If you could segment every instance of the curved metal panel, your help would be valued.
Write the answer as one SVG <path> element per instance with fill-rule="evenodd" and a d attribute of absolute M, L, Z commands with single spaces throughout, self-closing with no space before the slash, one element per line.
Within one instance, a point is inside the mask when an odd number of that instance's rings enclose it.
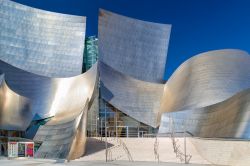
<path fill-rule="evenodd" d="M 73 160 L 79 158 L 83 156 L 85 152 L 87 137 L 87 110 L 89 105 L 87 103 L 84 109 L 82 115 L 81 113 L 81 118 L 78 126 L 76 132 L 75 130 L 75 135 L 73 140 L 71 146 L 67 159 L 69 160 Z"/>
<path fill-rule="evenodd" d="M 83 54 L 85 31 L 85 17 L 75 16 L 49 12 L 29 7 L 13 2 L 6 0 L 0 0 L 0 72 L 4 74 L 8 87 L 2 78 L 0 78 L 1 85 L 0 88 L 0 128 L 8 130 L 26 130 L 32 132 L 36 132 L 33 140 L 42 141 L 42 145 L 36 154 L 36 156 L 47 158 L 75 158 L 83 154 L 85 151 L 80 151 L 80 147 L 75 148 L 77 144 L 81 143 L 83 150 L 85 145 L 86 133 L 86 115 L 88 107 L 93 99 L 93 95 L 98 79 L 97 64 L 93 65 L 86 73 L 81 74 L 83 58 Z M 35 121 L 30 124 L 31 120 L 39 120 L 50 117 L 50 121 L 39 127 L 41 121 Z M 32 130 L 38 129 L 37 132 Z M 79 138 L 81 142 L 77 142 Z"/>
<path fill-rule="evenodd" d="M 102 98 L 108 102 L 121 111 L 139 121 L 154 127 L 156 127 L 159 108 L 163 90 L 165 84 L 159 84 L 146 82 L 138 80 L 116 71 L 107 65 L 99 61 L 99 65 L 101 84 L 101 90 Z"/>
<path fill-rule="evenodd" d="M 10 89 L 9 88 L 6 83 L 4 79 L 4 75 L 0 75 L 0 127 L 1 129 L 10 130 L 19 130 L 23 131 L 26 130 L 30 123 L 33 117 L 33 115 L 31 111 L 29 99 L 26 98 L 17 94 Z"/>
<path fill-rule="evenodd" d="M 69 160 L 77 158 L 83 155 L 84 153 L 85 146 L 86 140 L 86 118 L 88 106 L 88 102 L 87 100 L 85 107 L 81 110 L 80 114 L 74 116 L 74 118 L 67 119 L 67 117 L 63 122 L 57 123 L 55 123 L 50 121 L 46 124 L 45 125 L 40 127 L 35 137 L 34 138 L 35 141 L 39 141 L 43 142 L 41 146 L 36 153 L 35 156 L 39 158 L 66 158 Z M 76 143 L 78 143 L 78 146 L 76 146 Z M 53 122 L 54 118 L 52 118 Z M 74 110 L 77 111 L 79 110 Z"/>
<path fill-rule="evenodd" d="M 227 100 L 213 105 L 201 108 L 190 110 L 186 110 L 174 112 L 164 113 L 162 117 L 161 125 L 159 131 L 160 133 L 164 133 L 169 131 L 169 127 L 172 120 L 174 121 L 175 131 L 177 132 L 186 130 L 191 133 L 195 136 L 202 137 L 212 137 L 235 138 L 250 139 L 250 89 L 248 89 L 235 95 Z"/>
<path fill-rule="evenodd" d="M 78 116 L 88 102 L 92 103 L 92 101 L 94 98 L 94 93 L 96 86 L 98 82 L 97 63 L 96 63 L 85 73 L 81 75 L 76 77 L 66 78 L 57 78 L 54 80 L 57 84 L 56 92 L 54 97 L 53 102 L 50 108 L 50 113 L 55 113 L 55 117 L 48 123 L 50 124 L 59 124 L 69 120 L 70 119 L 75 119 L 76 116 Z"/>
<path fill-rule="evenodd" d="M 227 49 L 225 50 L 219 50 L 203 53 L 190 59 L 181 65 L 171 77 L 165 86 L 160 112 L 163 113 L 159 133 L 169 132 L 171 126 L 170 122 L 174 122 L 174 129 L 176 132 L 185 130 L 192 133 L 193 135 L 201 137 L 210 137 L 237 138 L 250 139 L 250 111 L 250 90 L 246 90 L 250 87 L 250 70 L 249 66 L 250 62 L 250 57 L 248 53 L 239 50 Z"/>
<path fill-rule="evenodd" d="M 162 83 L 165 70 L 165 68 L 167 53 L 169 38 L 170 37 L 171 25 L 154 23 L 139 20 L 130 18 L 123 16 L 104 10 L 100 10 L 99 14 L 98 37 L 98 41 L 100 60 L 114 69 L 124 74 L 135 78 L 140 80 L 157 83 Z"/>
<path fill-rule="evenodd" d="M 1 60 L 26 71 L 40 75 L 51 77 L 67 77 L 81 74 L 83 59 L 83 55 L 86 21 L 85 17 L 76 16 L 56 13 L 41 10 L 22 5 L 8 0 L 0 0 L 0 60 Z"/>
<path fill-rule="evenodd" d="M 63 158 L 74 159 L 79 157 L 83 155 L 86 141 L 86 119 L 89 103 L 93 100 L 93 96 L 97 81 L 98 76 L 97 73 L 97 63 L 92 68 L 85 73 L 79 77 L 74 79 L 70 78 L 59 78 L 54 81 L 58 82 L 57 90 L 51 107 L 50 112 L 55 112 L 54 117 L 48 122 L 44 125 L 39 128 L 34 138 L 34 140 L 43 142 L 41 146 L 36 154 L 36 157 L 47 158 Z"/>
<path fill-rule="evenodd" d="M 223 101 L 241 91 L 250 87 L 250 58 L 249 54 L 243 51 L 231 49 L 226 49 L 224 50 L 220 50 L 212 51 L 200 54 L 188 60 L 181 65 L 174 73 L 169 80 L 165 86 L 164 91 L 161 107 L 161 112 L 170 112 L 183 110 L 187 110 L 207 106 Z"/>
<path fill-rule="evenodd" d="M 0 61 L 0 69 L 5 75 L 5 79 L 11 89 L 15 92 L 30 99 L 32 106 L 32 113 L 37 116 L 33 119 L 42 119 L 50 117 L 60 112 L 69 111 L 71 106 L 77 107 L 82 105 L 86 99 L 92 96 L 93 87 L 96 83 L 97 71 L 97 63 L 89 70 L 85 73 L 78 76 L 66 78 L 52 78 L 41 76 L 21 70 L 10 65 Z M 68 102 L 70 98 L 81 98 L 82 103 L 77 100 L 72 100 L 69 104 Z"/>
<path fill-rule="evenodd" d="M 50 121 L 44 125 L 40 126 L 34 138 L 35 141 L 43 141 L 41 146 L 36 154 L 37 157 L 48 158 L 70 158 L 68 159 L 79 157 L 84 154 L 84 150 L 86 135 L 86 116 L 89 104 L 92 101 L 98 78 L 97 68 L 97 64 L 93 65 L 86 73 L 75 77 L 63 78 L 50 78 L 36 75 L 22 70 L 0 61 L 0 71 L 6 74 L 6 80 L 11 83 L 10 87 L 21 93 L 26 94 L 31 108 L 30 110 L 29 110 L 18 107 L 13 110 L 1 108 L 0 128 L 8 130 L 25 130 L 29 126 L 32 119 L 41 119 L 53 116 Z M 0 105 L 5 107 L 10 105 L 6 105 L 6 101 L 4 94 L 11 94 L 10 102 L 12 107 L 19 104 L 18 102 L 19 96 L 15 92 L 11 93 L 2 93 L 3 89 L 1 85 L 0 90 L 0 102 L 5 101 Z M 81 143 L 82 147 L 76 147 L 76 144 L 80 144 Z M 17 122 L 12 122 L 14 118 Z M 20 106 L 25 103 L 21 102 Z"/>

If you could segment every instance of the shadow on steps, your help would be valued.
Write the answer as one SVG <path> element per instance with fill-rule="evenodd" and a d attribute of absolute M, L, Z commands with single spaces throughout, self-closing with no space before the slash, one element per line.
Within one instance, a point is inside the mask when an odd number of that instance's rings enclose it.
<path fill-rule="evenodd" d="M 86 154 L 85 152 L 84 156 L 87 156 L 97 152 L 105 149 L 105 138 L 102 139 L 102 140 L 95 138 L 88 137 L 87 139 L 86 148 Z M 115 145 L 108 143 L 107 142 L 107 147 L 109 148 Z"/>

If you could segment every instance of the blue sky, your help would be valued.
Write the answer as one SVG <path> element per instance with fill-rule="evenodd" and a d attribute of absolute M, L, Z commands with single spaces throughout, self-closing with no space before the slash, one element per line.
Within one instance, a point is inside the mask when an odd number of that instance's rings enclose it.
<path fill-rule="evenodd" d="M 165 75 L 165 79 L 168 79 L 169 77 L 179 65 L 189 58 L 199 53 L 215 49 L 234 48 L 241 49 L 250 52 L 250 0 L 14 0 L 14 1 L 31 6 L 51 11 L 63 13 L 87 16 L 87 36 L 93 35 L 97 35 L 97 29 L 98 9 L 103 8 L 123 15 L 147 21 L 162 23 L 172 24 L 172 28 Z"/>

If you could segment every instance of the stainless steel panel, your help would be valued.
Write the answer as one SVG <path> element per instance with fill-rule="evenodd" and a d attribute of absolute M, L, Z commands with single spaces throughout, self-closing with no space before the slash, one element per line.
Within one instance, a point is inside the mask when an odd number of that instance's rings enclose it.
<path fill-rule="evenodd" d="M 164 83 L 163 79 L 165 68 L 167 53 L 169 39 L 170 37 L 171 25 L 165 24 L 161 24 L 143 21 L 123 16 L 101 9 L 99 13 L 98 38 L 98 43 L 100 60 L 111 67 L 115 70 L 122 73 L 143 81 L 158 83 Z"/>
<path fill-rule="evenodd" d="M 98 76 L 97 73 L 97 63 L 89 70 L 83 74 L 75 77 L 65 78 L 54 78 L 50 80 L 56 84 L 48 84 L 47 89 L 54 89 L 54 91 L 45 90 L 50 94 L 37 94 L 37 96 L 54 96 L 53 100 L 49 102 L 51 105 L 45 107 L 50 108 L 47 113 L 43 110 L 38 113 L 33 111 L 33 104 L 38 100 L 41 102 L 47 98 L 28 98 L 28 104 L 30 104 L 31 109 L 27 110 L 27 106 L 25 110 L 18 107 L 14 110 L 7 109 L 5 107 L 10 105 L 12 109 L 16 105 L 12 104 L 17 100 L 13 97 L 18 96 L 15 98 L 19 99 L 20 97 L 14 92 L 10 101 L 3 97 L 1 95 L 6 95 L 2 93 L 2 87 L 0 88 L 0 96 L 4 104 L 1 104 L 5 109 L 1 109 L 1 119 L 0 128 L 8 130 L 26 130 L 32 119 L 37 113 L 40 117 L 53 116 L 50 121 L 40 127 L 35 135 L 34 140 L 43 142 L 36 155 L 36 157 L 47 158 L 67 158 L 70 152 L 69 159 L 76 158 L 82 156 L 84 152 L 85 141 L 86 137 L 86 116 L 89 105 L 93 99 L 93 95 L 96 85 Z M 21 83 L 19 80 L 19 88 L 25 85 L 25 81 L 31 81 L 28 79 L 24 79 Z M 30 89 L 28 88 L 34 89 L 38 88 L 39 84 L 34 84 L 35 87 L 26 87 L 21 90 Z M 24 99 L 21 103 L 15 102 L 21 106 L 26 104 Z M 83 145 L 80 147 L 74 145 L 75 143 Z M 30 74 L 35 78 L 35 74 Z M 6 105 L 7 101 L 11 104 Z M 18 121 L 13 122 L 14 118 Z M 13 67 L 12 67 L 12 69 L 19 70 Z M 42 86 L 42 82 L 40 82 L 40 86 Z M 55 85 L 54 87 L 50 87 L 51 85 Z M 23 74 L 24 70 L 19 75 Z"/>
<path fill-rule="evenodd" d="M 250 109 L 249 105 L 250 99 L 250 91 L 246 89 L 250 88 L 250 55 L 244 51 L 229 49 L 224 50 L 219 50 L 203 53 L 190 59 L 182 64 L 171 77 L 165 86 L 160 112 L 163 113 L 159 133 L 169 132 L 169 128 L 171 128 L 170 121 L 174 121 L 175 131 L 188 131 L 199 137 L 224 137 L 250 139 L 250 133 L 249 129 L 250 125 Z"/>
<path fill-rule="evenodd" d="M 0 127 L 1 129 L 10 130 L 19 130 L 24 131 L 29 125 L 33 117 L 32 111 L 31 111 L 29 99 L 19 95 L 14 92 L 9 88 L 4 79 L 4 74 L 0 75 Z"/>
<path fill-rule="evenodd" d="M 99 61 L 99 67 L 101 83 L 101 90 L 102 98 L 124 113 L 139 121 L 154 127 L 156 127 L 158 118 L 158 112 L 160 107 L 160 103 L 163 92 L 164 84 L 151 83 L 143 81 L 137 80 L 131 77 L 117 71 L 113 69 L 107 65 Z"/>
<path fill-rule="evenodd" d="M 101 9 L 99 13 L 98 40 L 100 66 L 101 93 L 102 98 L 121 111 L 139 121 L 154 127 L 158 124 L 158 112 L 163 91 L 163 79 L 165 68 L 167 53 L 169 39 L 170 37 L 171 25 L 154 23 L 138 20 L 123 16 Z"/>
<path fill-rule="evenodd" d="M 83 54 L 85 33 L 86 19 L 85 17 L 62 14 L 45 11 L 26 6 L 7 0 L 0 0 L 0 60 L 4 61 L 16 67 L 35 74 L 51 77 L 66 77 L 75 76 L 81 74 L 83 59 Z"/>
<path fill-rule="evenodd" d="M 32 120 L 39 120 L 50 117 L 50 121 L 45 124 L 40 126 L 35 134 L 34 141 L 42 141 L 42 144 L 35 156 L 45 158 L 66 158 L 70 159 L 79 157 L 84 154 L 84 150 L 86 135 L 86 114 L 92 102 L 95 88 L 97 87 L 98 76 L 97 69 L 97 64 L 93 65 L 86 73 L 81 74 L 83 58 L 83 53 L 85 33 L 85 17 L 67 15 L 40 10 L 29 7 L 7 0 L 0 0 L 0 94 L 0 129 L 11 130 L 26 130 Z M 78 148 L 76 144 L 83 146 Z"/>
<path fill-rule="evenodd" d="M 201 108 L 190 110 L 185 110 L 181 111 L 164 113 L 162 117 L 161 125 L 159 131 L 160 133 L 164 133 L 169 132 L 170 123 L 174 122 L 174 127 L 176 132 L 181 131 L 187 131 L 191 133 L 195 136 L 202 137 L 209 137 L 233 138 L 250 139 L 250 89 L 243 91 L 224 101 L 213 105 Z"/>
<path fill-rule="evenodd" d="M 50 117 L 60 113 L 66 112 L 70 111 L 71 107 L 78 107 L 83 106 L 84 102 L 87 98 L 91 98 L 94 87 L 96 83 L 97 71 L 97 63 L 89 70 L 85 73 L 78 76 L 66 78 L 52 78 L 41 76 L 21 70 L 10 65 L 0 61 L 0 69 L 5 75 L 5 79 L 11 89 L 18 94 L 30 99 L 32 110 L 33 115 L 35 115 L 34 120 L 42 119 Z M 79 100 L 73 100 L 69 103 L 69 99 L 73 99 L 76 98 Z M 81 100 L 81 102 L 78 101 Z"/>
<path fill-rule="evenodd" d="M 165 86 L 163 100 L 162 98 L 161 112 L 168 112 L 184 110 L 208 106 L 225 100 L 239 92 L 245 89 L 250 88 L 250 57 L 248 53 L 240 50 L 230 49 L 226 49 L 224 50 L 219 50 L 206 52 L 193 57 L 188 60 L 181 65 L 174 73 L 170 78 Z"/>
<path fill-rule="evenodd" d="M 43 142 L 41 146 L 36 153 L 35 156 L 39 158 L 66 158 L 69 160 L 75 159 L 83 155 L 85 151 L 86 135 L 86 119 L 88 107 L 88 101 L 87 101 L 85 106 L 80 112 L 77 110 L 79 114 L 75 115 L 74 118 L 67 119 L 67 118 L 62 122 L 58 123 L 58 121 L 54 121 L 54 118 L 46 124 L 45 125 L 40 127 L 34 139 L 35 141 L 39 141 Z"/>

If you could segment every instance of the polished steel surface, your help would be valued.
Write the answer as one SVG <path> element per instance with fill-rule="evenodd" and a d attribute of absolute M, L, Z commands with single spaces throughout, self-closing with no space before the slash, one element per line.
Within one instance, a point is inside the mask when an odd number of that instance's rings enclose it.
<path fill-rule="evenodd" d="M 29 126 L 33 116 L 37 117 L 37 115 L 45 117 L 42 113 L 46 112 L 47 117 L 53 116 L 49 122 L 44 125 L 40 126 L 34 138 L 34 141 L 39 141 L 43 142 L 36 155 L 36 157 L 47 158 L 67 158 L 71 151 L 69 159 L 83 156 L 86 136 L 86 116 L 89 104 L 92 100 L 98 77 L 97 72 L 97 63 L 92 68 L 85 73 L 76 77 L 62 78 L 49 78 L 51 81 L 46 86 L 49 90 L 53 89 L 50 94 L 48 90 L 41 92 L 48 92 L 49 94 L 39 93 L 36 96 L 53 96 L 53 100 L 51 101 L 47 111 L 41 110 L 40 113 L 33 110 L 26 106 L 25 109 L 21 109 L 22 104 L 26 104 L 25 100 L 19 97 L 15 92 L 9 93 L 2 93 L 3 89 L 1 86 L 0 91 L 0 95 L 11 94 L 11 101 L 1 96 L 4 106 L 11 106 L 12 109 L 16 107 L 15 103 L 21 106 L 13 110 L 9 110 L 8 107 L 4 109 L 1 109 L 1 119 L 0 128 L 8 130 L 25 130 Z M 33 108 L 33 104 L 38 102 L 42 103 L 46 98 L 32 98 L 31 96 L 27 102 Z M 37 79 L 40 84 L 35 84 L 32 88 L 31 84 L 21 90 L 30 89 L 35 89 L 43 86 L 42 81 L 39 81 L 41 76 L 37 77 Z M 19 81 L 19 89 L 25 84 L 25 80 L 29 83 L 28 77 L 22 81 Z M 20 76 L 15 72 L 15 79 L 21 78 L 23 72 L 27 74 L 27 72 L 20 70 Z M 81 147 L 70 145 L 73 143 L 81 143 Z M 34 79 L 37 76 L 29 72 Z M 10 70 L 11 66 L 6 67 L 6 63 L 4 67 Z M 12 78 L 10 71 L 8 79 Z M 19 69 L 13 67 L 11 68 L 17 70 Z M 19 121 L 13 121 L 14 118 Z M 6 105 L 7 101 L 10 104 Z M 4 84 L 3 80 L 1 85 L 2 85 Z M 20 104 L 16 101 L 19 100 Z"/>
<path fill-rule="evenodd" d="M 75 16 L 56 13 L 41 10 L 22 5 L 8 0 L 0 0 L 0 95 L 0 129 L 9 130 L 25 131 L 24 135 L 30 137 L 34 136 L 33 140 L 43 142 L 34 156 L 44 158 L 61 158 L 74 159 L 83 155 L 85 146 L 87 122 L 87 112 L 91 105 L 94 99 L 94 92 L 97 86 L 98 80 L 97 64 L 95 64 L 85 73 L 81 74 L 83 59 L 83 53 L 85 33 L 85 17 Z"/>
<path fill-rule="evenodd" d="M 163 78 L 164 74 L 167 55 L 168 44 L 170 36 L 171 25 L 165 24 L 161 24 L 143 21 L 123 16 L 101 9 L 99 13 L 98 38 L 99 56 L 99 66 L 101 85 L 101 94 L 102 98 L 115 107 L 126 114 L 139 121 L 154 127 L 158 124 L 158 113 L 164 86 L 164 82 Z"/>
<path fill-rule="evenodd" d="M 169 79 L 165 86 L 164 91 L 161 108 L 161 112 L 170 112 L 190 109 L 208 106 L 223 101 L 228 98 L 245 89 L 250 88 L 250 55 L 246 52 L 240 50 L 230 49 L 225 49 L 223 50 L 218 50 L 202 53 L 189 59 L 180 66 Z"/>
<path fill-rule="evenodd" d="M 90 70 L 83 74 L 75 77 L 63 78 L 51 78 L 40 76 L 30 73 L 21 70 L 2 62 L 0 68 L 5 75 L 5 80 L 9 83 L 9 87 L 17 93 L 29 98 L 32 106 L 32 114 L 35 116 L 34 119 L 42 119 L 57 115 L 56 119 L 60 122 L 59 118 L 65 119 L 64 114 L 66 112 L 70 112 L 70 109 L 77 107 L 79 108 L 83 106 L 86 100 L 92 96 L 92 92 L 96 83 L 97 71 L 97 64 L 94 65 Z M 68 118 L 75 115 L 71 112 L 67 117 Z M 73 100 L 69 102 L 71 98 L 79 100 Z M 79 114 L 76 111 L 75 114 Z"/>
<path fill-rule="evenodd" d="M 101 9 L 99 13 L 98 38 L 98 43 L 100 60 L 111 67 L 115 70 L 124 74 L 132 77 L 139 80 L 147 81 L 148 82 L 161 83 L 165 82 L 163 80 L 166 62 L 168 45 L 170 36 L 171 25 L 165 24 L 161 24 L 143 21 L 127 17 L 120 15 Z"/>
<path fill-rule="evenodd" d="M 171 120 L 174 120 L 175 128 L 175 132 L 186 130 L 196 136 L 200 137 L 233 138 L 250 139 L 250 89 L 243 91 L 224 101 L 213 105 L 201 108 L 190 110 L 186 110 L 174 112 L 164 113 L 162 117 L 161 126 L 159 132 L 162 133 L 169 131 L 169 124 Z"/>
<path fill-rule="evenodd" d="M 0 60 L 1 60 L 18 68 L 40 75 L 51 77 L 66 77 L 75 76 L 81 74 L 82 69 L 84 44 L 85 34 L 86 18 L 81 16 L 76 16 L 50 12 L 26 6 L 7 0 L 0 0 Z"/>
<path fill-rule="evenodd" d="M 33 116 L 32 112 L 31 111 L 29 99 L 19 95 L 14 92 L 9 88 L 4 79 L 4 74 L 3 74 L 1 75 L 0 76 L 0 127 L 1 129 L 10 130 L 18 130 L 25 131 L 26 129 L 29 125 L 32 120 Z"/>
<path fill-rule="evenodd" d="M 80 121 L 75 132 L 74 139 L 72 142 L 70 150 L 67 158 L 68 160 L 72 160 L 77 159 L 83 156 L 85 152 L 86 148 L 87 134 L 87 116 L 89 103 L 87 103 L 80 117 L 81 117 Z"/>
<path fill-rule="evenodd" d="M 238 50 L 231 50 L 227 49 L 207 52 L 194 57 L 182 64 L 172 76 L 165 86 L 164 93 L 162 100 L 161 111 L 162 115 L 159 133 L 168 133 L 171 127 L 170 122 L 174 124 L 174 129 L 176 132 L 183 131 L 187 131 L 198 137 L 211 137 L 234 138 L 250 139 L 250 79 L 250 56 L 248 53 Z"/>
<path fill-rule="evenodd" d="M 85 107 L 81 110 L 79 114 L 75 115 L 74 118 L 70 118 L 65 120 L 64 121 L 59 123 L 57 122 L 53 122 L 53 117 L 52 119 L 52 123 L 51 121 L 48 123 L 40 127 L 35 137 L 34 138 L 35 141 L 39 141 L 43 142 L 41 146 L 36 153 L 35 156 L 39 158 L 66 158 L 69 160 L 75 159 L 80 157 L 84 154 L 85 150 L 86 136 L 86 120 L 88 105 L 88 101 L 86 101 L 86 103 Z"/>
<path fill-rule="evenodd" d="M 55 113 L 53 118 L 48 122 L 44 125 L 39 128 L 34 138 L 35 141 L 42 141 L 43 143 L 36 154 L 36 157 L 43 158 L 63 158 L 74 159 L 79 157 L 83 155 L 84 153 L 86 134 L 87 122 L 86 124 L 87 113 L 89 106 L 92 102 L 95 88 L 97 83 L 98 78 L 97 71 L 97 63 L 85 73 L 81 75 L 74 79 L 72 78 L 59 78 L 55 80 L 60 84 L 57 88 L 56 94 L 51 107 L 51 111 Z"/>
<path fill-rule="evenodd" d="M 35 115 L 34 120 L 47 118 L 53 116 L 57 113 L 63 112 L 68 110 L 71 106 L 78 107 L 82 105 L 86 99 L 91 97 L 94 87 L 97 75 L 97 63 L 89 70 L 85 73 L 78 76 L 65 78 L 52 78 L 41 76 L 21 70 L 10 65 L 0 61 L 0 69 L 5 75 L 5 79 L 11 89 L 18 94 L 30 99 L 32 107 L 32 113 Z M 81 98 L 82 102 L 78 102 L 78 100 L 72 100 L 69 104 L 68 101 L 69 98 Z M 72 93 L 75 92 L 75 94 Z"/>
<path fill-rule="evenodd" d="M 107 65 L 99 61 L 99 66 L 101 85 L 101 90 L 102 98 L 124 113 L 139 121 L 154 127 L 156 127 L 157 121 L 158 111 L 160 107 L 160 103 L 162 94 L 164 88 L 164 84 L 151 83 L 143 81 L 138 80 L 131 77 L 123 74 L 113 69 Z"/>

